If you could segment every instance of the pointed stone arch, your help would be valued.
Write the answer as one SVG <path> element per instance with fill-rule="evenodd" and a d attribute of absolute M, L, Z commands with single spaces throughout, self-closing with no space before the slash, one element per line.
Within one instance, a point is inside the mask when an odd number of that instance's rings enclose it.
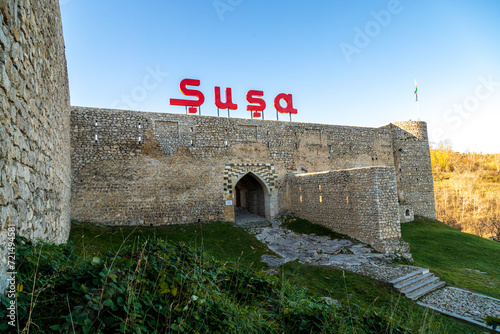
<path fill-rule="evenodd" d="M 241 180 L 247 182 L 247 187 L 250 187 L 253 179 L 259 185 L 262 190 L 263 209 L 256 213 L 269 218 L 275 218 L 278 213 L 277 175 L 272 164 L 231 164 L 226 166 L 224 173 L 224 188 L 225 210 L 225 220 L 235 222 L 234 209 L 236 205 L 242 203 L 236 203 L 238 199 L 236 191 L 236 187 Z M 258 193 L 258 189 L 254 189 L 250 190 Z M 250 191 L 248 188 L 244 191 Z M 249 180 L 245 181 L 245 177 Z"/>
<path fill-rule="evenodd" d="M 239 175 L 234 184 L 236 185 L 240 180 L 246 176 L 252 176 L 262 187 L 266 194 L 270 195 L 271 191 L 268 184 L 267 184 L 265 180 L 263 180 L 263 176 L 255 173 L 256 172 L 251 171 L 247 172 L 247 173 Z"/>
<path fill-rule="evenodd" d="M 266 211 L 268 211 L 269 195 L 270 193 L 266 184 L 257 176 L 254 173 L 250 172 L 243 176 L 235 183 L 234 190 L 234 204 L 235 208 L 242 208 L 251 213 L 261 216 L 266 216 Z"/>

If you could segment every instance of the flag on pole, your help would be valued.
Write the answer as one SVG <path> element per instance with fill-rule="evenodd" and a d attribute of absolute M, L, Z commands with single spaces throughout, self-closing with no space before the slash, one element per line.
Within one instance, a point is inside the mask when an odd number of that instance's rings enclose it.
<path fill-rule="evenodd" d="M 415 92 L 414 90 L 415 97 L 415 101 L 418 102 L 417 87 L 417 83 L 415 79 Z"/>

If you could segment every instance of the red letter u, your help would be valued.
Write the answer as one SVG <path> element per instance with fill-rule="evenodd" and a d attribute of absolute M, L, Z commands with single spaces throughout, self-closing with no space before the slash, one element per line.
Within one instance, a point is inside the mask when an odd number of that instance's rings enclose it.
<path fill-rule="evenodd" d="M 232 93 L 231 88 L 227 88 L 225 89 L 226 97 L 226 102 L 222 104 L 220 93 L 220 87 L 215 86 L 215 104 L 218 108 L 223 109 L 237 110 L 237 104 L 233 103 L 232 100 Z"/>

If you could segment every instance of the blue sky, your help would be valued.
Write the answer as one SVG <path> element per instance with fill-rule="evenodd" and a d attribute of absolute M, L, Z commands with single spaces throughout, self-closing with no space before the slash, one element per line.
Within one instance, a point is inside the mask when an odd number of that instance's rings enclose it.
<path fill-rule="evenodd" d="M 500 1 L 491 0 L 461 1 L 399 0 L 320 1 L 218 0 L 121 0 L 60 0 L 66 48 L 72 105 L 176 113 L 185 113 L 182 107 L 169 105 L 169 98 L 184 98 L 179 91 L 180 80 L 188 78 L 201 80 L 200 88 L 206 98 L 201 114 L 217 116 L 214 100 L 214 86 L 231 87 L 238 110 L 230 112 L 232 117 L 248 118 L 246 92 L 252 89 L 263 91 L 266 104 L 265 119 L 276 119 L 272 101 L 278 93 L 292 94 L 294 107 L 299 110 L 293 121 L 377 127 L 391 122 L 418 118 L 414 94 L 414 79 L 418 82 L 420 119 L 427 122 L 432 143 L 449 140 L 455 150 L 500 153 L 499 127 L 500 118 Z M 280 120 L 286 121 L 288 116 L 280 115 Z"/>

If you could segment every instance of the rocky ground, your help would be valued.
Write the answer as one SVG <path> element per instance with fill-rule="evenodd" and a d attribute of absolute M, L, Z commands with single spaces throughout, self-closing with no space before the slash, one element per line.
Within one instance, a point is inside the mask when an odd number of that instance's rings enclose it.
<path fill-rule="evenodd" d="M 265 255 L 262 260 L 270 266 L 272 272 L 276 272 L 276 268 L 285 262 L 295 261 L 317 265 L 335 266 L 335 267 L 366 275 L 379 280 L 387 281 L 404 275 L 416 270 L 417 267 L 392 264 L 388 255 L 378 253 L 368 246 L 364 244 L 343 239 L 332 240 L 328 237 L 322 236 L 299 234 L 283 227 L 278 220 L 255 222 L 239 222 L 238 224 L 256 236 L 258 240 L 267 244 L 269 248 L 277 254 L 276 256 Z"/>

